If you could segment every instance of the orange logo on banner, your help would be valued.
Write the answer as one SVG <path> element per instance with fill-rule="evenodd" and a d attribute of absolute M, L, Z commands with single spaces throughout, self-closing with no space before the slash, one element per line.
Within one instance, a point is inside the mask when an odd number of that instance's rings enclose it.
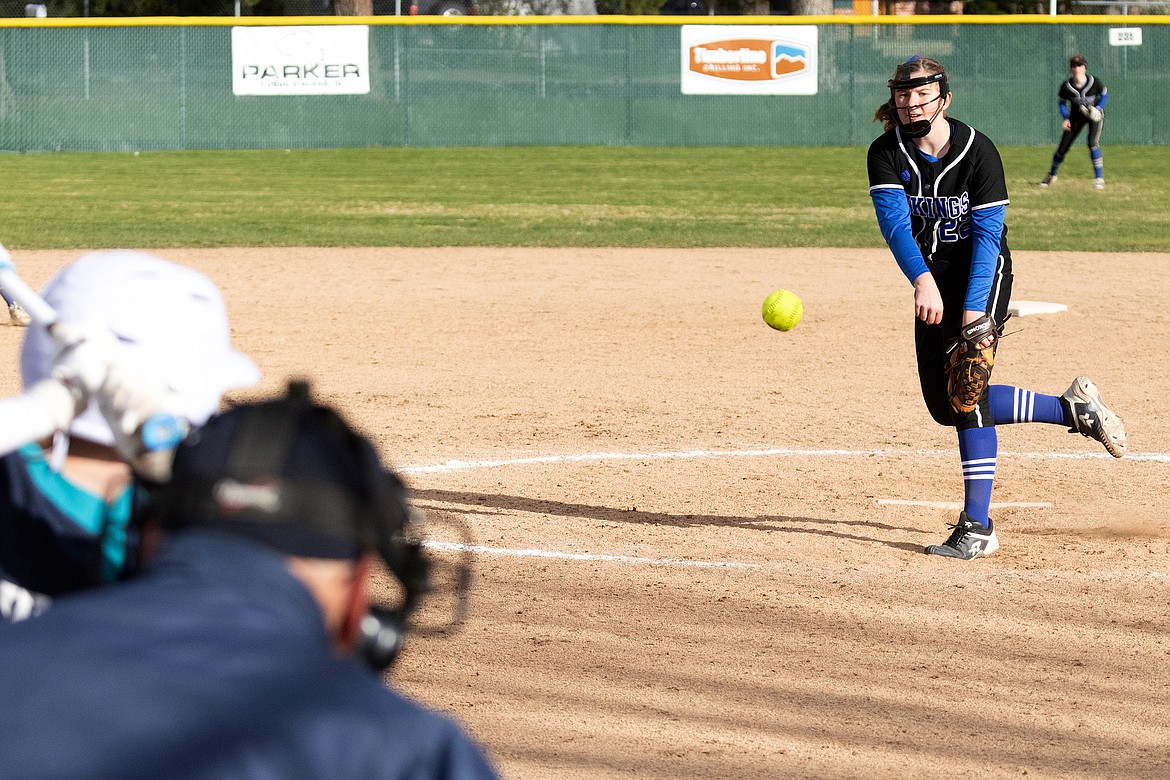
<path fill-rule="evenodd" d="M 775 75 L 779 77 L 806 70 L 808 65 L 805 53 L 801 51 L 795 55 L 778 49 L 775 64 Z"/>
<path fill-rule="evenodd" d="M 808 69 L 807 53 L 803 48 L 767 39 L 731 39 L 700 44 L 690 47 L 689 69 L 693 72 L 708 76 L 739 81 L 766 81 L 791 75 Z"/>
<path fill-rule="evenodd" d="M 771 80 L 772 76 L 770 62 L 770 52 L 771 40 L 734 39 L 701 44 L 690 47 L 690 70 L 699 74 L 741 81 Z"/>

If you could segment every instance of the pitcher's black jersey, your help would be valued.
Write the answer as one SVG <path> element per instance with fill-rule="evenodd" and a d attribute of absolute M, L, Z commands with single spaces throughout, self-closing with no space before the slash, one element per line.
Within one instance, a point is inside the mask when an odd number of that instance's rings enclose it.
<path fill-rule="evenodd" d="M 925 154 L 909 139 L 902 136 L 899 128 L 892 129 L 875 140 L 869 148 L 867 162 L 871 196 L 878 189 L 903 189 L 909 206 L 912 234 L 930 270 L 936 275 L 953 266 L 969 271 L 974 251 L 972 232 L 972 213 L 984 209 L 1006 206 L 1009 202 L 1001 158 L 993 143 L 982 133 L 954 119 L 947 119 L 951 127 L 951 144 L 946 154 L 939 160 Z M 1000 252 L 1007 253 L 1005 225 L 1000 236 Z"/>

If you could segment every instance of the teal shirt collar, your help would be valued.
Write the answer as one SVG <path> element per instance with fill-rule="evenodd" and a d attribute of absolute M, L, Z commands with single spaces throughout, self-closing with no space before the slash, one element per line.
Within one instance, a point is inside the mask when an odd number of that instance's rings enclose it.
<path fill-rule="evenodd" d="M 79 487 L 51 468 L 43 450 L 37 444 L 28 444 L 19 451 L 27 466 L 29 475 L 35 487 L 68 518 L 89 534 L 100 538 L 102 553 L 102 579 L 106 582 L 115 581 L 124 566 L 126 558 L 127 531 L 133 503 L 133 487 L 129 486 L 112 502 L 106 503 L 102 498 Z"/>

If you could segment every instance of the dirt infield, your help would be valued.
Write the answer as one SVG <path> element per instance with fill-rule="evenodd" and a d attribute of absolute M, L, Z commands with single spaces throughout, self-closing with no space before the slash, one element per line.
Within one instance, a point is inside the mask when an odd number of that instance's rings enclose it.
<path fill-rule="evenodd" d="M 309 376 L 402 467 L 440 537 L 451 542 L 448 520 L 465 522 L 478 545 L 470 621 L 452 638 L 415 638 L 393 677 L 397 685 L 469 726 L 507 778 L 1055 777 L 1170 777 L 1170 522 L 1166 510 L 1170 464 L 1167 362 L 1170 254 L 1016 253 L 1016 299 L 1064 302 L 1069 311 L 1011 320 L 994 380 L 1059 395 L 1078 373 L 1091 377 L 1128 424 L 1131 457 L 1115 462 L 1098 444 L 1050 425 L 1002 426 L 994 512 L 1003 548 L 991 558 L 967 564 L 925 556 L 921 546 L 943 540 L 963 492 L 953 431 L 932 424 L 919 397 L 913 366 L 911 291 L 884 250 L 500 250 L 234 250 L 165 252 L 210 274 L 226 292 L 237 345 L 256 359 L 266 378 L 254 395 L 277 391 L 289 374 Z M 791 333 L 772 332 L 760 320 L 760 301 L 779 286 L 804 298 L 805 320 Z M 17 265 L 36 286 L 77 253 L 16 252 Z M 0 327 L 0 360 L 14 366 L 21 330 Z"/>

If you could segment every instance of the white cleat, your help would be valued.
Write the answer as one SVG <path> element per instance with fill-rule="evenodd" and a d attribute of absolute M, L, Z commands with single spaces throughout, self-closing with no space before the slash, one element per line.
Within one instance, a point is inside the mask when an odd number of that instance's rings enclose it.
<path fill-rule="evenodd" d="M 930 545 L 923 550 L 926 554 L 966 560 L 972 560 L 992 554 L 1000 547 L 991 519 L 985 527 L 974 521 L 963 511 L 955 525 L 951 526 L 952 532 L 948 539 L 940 545 Z"/>
<path fill-rule="evenodd" d="M 13 302 L 8 306 L 11 324 L 18 326 L 26 326 L 30 324 L 31 319 L 27 312 L 17 303 Z"/>
<path fill-rule="evenodd" d="M 1040 182 L 1039 187 L 1046 188 L 1053 184 L 1057 181 L 1057 175 L 1049 174 L 1044 177 L 1044 179 Z"/>
<path fill-rule="evenodd" d="M 1105 183 L 1103 178 L 1096 178 L 1094 181 L 1094 188 L 1097 190 L 1103 190 L 1105 187 Z"/>
<path fill-rule="evenodd" d="M 1084 377 L 1077 377 L 1061 398 L 1073 422 L 1069 430 L 1100 442 L 1113 457 L 1120 458 L 1124 455 L 1127 447 L 1127 436 L 1125 427 L 1121 419 L 1105 405 L 1097 388 L 1090 380 Z"/>

